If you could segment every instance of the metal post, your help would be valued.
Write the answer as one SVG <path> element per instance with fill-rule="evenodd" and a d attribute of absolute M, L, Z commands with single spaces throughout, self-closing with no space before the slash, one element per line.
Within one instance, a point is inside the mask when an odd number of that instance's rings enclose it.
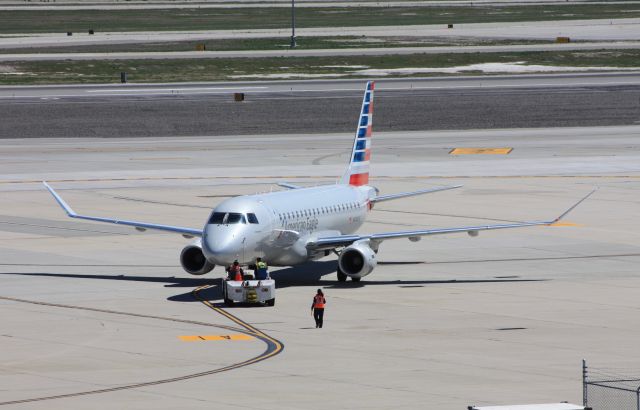
<path fill-rule="evenodd" d="M 586 407 L 588 406 L 587 387 L 587 370 L 586 361 L 584 358 L 582 361 L 582 374 L 583 394 L 583 406 Z"/>
<path fill-rule="evenodd" d="M 292 26 L 292 33 L 291 37 L 290 48 L 295 48 L 296 46 L 295 25 L 295 0 L 292 0 L 291 16 Z"/>
<path fill-rule="evenodd" d="M 640 385 L 636 390 L 636 396 L 637 406 L 637 410 L 640 410 Z"/>

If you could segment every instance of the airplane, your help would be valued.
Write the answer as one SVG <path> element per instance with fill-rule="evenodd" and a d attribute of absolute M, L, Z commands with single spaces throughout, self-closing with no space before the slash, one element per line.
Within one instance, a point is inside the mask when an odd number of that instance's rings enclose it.
<path fill-rule="evenodd" d="M 210 272 L 217 265 L 228 266 L 237 260 L 242 266 L 254 264 L 259 257 L 271 266 L 291 266 L 318 259 L 334 253 L 338 255 L 337 278 L 341 283 L 349 278 L 356 283 L 373 271 L 377 264 L 377 254 L 380 244 L 386 240 L 405 238 L 415 242 L 424 236 L 459 233 L 466 233 L 474 238 L 480 231 L 548 225 L 555 224 L 596 191 L 590 192 L 555 219 L 550 220 L 488 225 L 387 232 L 370 234 L 356 234 L 373 207 L 382 202 L 458 188 L 462 185 L 436 187 L 409 192 L 381 195 L 377 189 L 369 184 L 369 170 L 371 154 L 374 84 L 371 80 L 366 85 L 348 166 L 338 183 L 312 187 L 304 187 L 282 182 L 278 184 L 287 190 L 235 197 L 225 200 L 214 208 L 202 229 L 157 224 L 77 214 L 49 184 L 42 182 L 69 217 L 86 220 L 131 226 L 142 232 L 150 229 L 177 233 L 195 241 L 184 248 L 180 255 L 180 262 L 186 273 L 200 275 Z"/>

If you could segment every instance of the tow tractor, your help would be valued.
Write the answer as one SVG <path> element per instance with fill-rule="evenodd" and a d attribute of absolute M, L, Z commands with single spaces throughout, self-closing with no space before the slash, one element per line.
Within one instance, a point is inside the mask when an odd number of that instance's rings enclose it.
<path fill-rule="evenodd" d="M 275 306 L 275 280 L 269 278 L 260 280 L 254 279 L 247 279 L 242 281 L 238 281 L 225 279 L 222 287 L 225 306 L 232 306 L 237 303 L 264 304 L 268 306 Z"/>

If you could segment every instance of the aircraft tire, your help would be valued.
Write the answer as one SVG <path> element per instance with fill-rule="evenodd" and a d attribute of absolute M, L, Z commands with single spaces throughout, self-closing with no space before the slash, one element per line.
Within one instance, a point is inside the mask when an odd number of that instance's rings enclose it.
<path fill-rule="evenodd" d="M 339 282 L 345 282 L 347 279 L 347 275 L 340 270 L 340 268 L 338 268 L 337 273 L 337 278 Z"/>
<path fill-rule="evenodd" d="M 353 277 L 350 279 L 354 282 L 360 282 L 362 278 L 360 277 Z"/>

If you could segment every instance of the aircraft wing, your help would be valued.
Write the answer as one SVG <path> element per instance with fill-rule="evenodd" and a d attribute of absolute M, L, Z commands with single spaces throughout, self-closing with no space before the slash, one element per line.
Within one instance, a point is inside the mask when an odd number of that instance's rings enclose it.
<path fill-rule="evenodd" d="M 503 229 L 547 225 L 551 225 L 559 221 L 596 191 L 595 189 L 588 194 L 565 211 L 559 216 L 553 220 L 543 221 L 520 222 L 507 224 L 486 225 L 420 230 L 391 232 L 360 235 L 342 235 L 336 236 L 320 237 L 311 241 L 306 245 L 308 249 L 316 250 L 323 249 L 334 249 L 339 247 L 348 246 L 357 241 L 364 240 L 368 240 L 378 244 L 383 241 L 389 239 L 408 238 L 411 240 L 418 240 L 423 236 L 466 232 L 472 236 L 477 236 L 479 231 Z"/>
<path fill-rule="evenodd" d="M 178 233 L 188 238 L 202 236 L 202 230 L 183 227 L 148 223 L 99 217 L 80 215 L 75 212 L 55 191 L 53 188 L 43 181 L 44 186 L 48 189 L 60 206 L 62 207 L 69 217 L 80 219 L 123 225 L 135 227 L 137 230 L 142 231 L 149 229 Z"/>
<path fill-rule="evenodd" d="M 425 194 L 454 189 L 462 187 L 462 185 L 456 185 L 454 186 L 448 186 L 431 188 L 422 190 L 385 195 L 378 196 L 370 201 L 374 203 L 391 200 L 407 197 Z"/>

